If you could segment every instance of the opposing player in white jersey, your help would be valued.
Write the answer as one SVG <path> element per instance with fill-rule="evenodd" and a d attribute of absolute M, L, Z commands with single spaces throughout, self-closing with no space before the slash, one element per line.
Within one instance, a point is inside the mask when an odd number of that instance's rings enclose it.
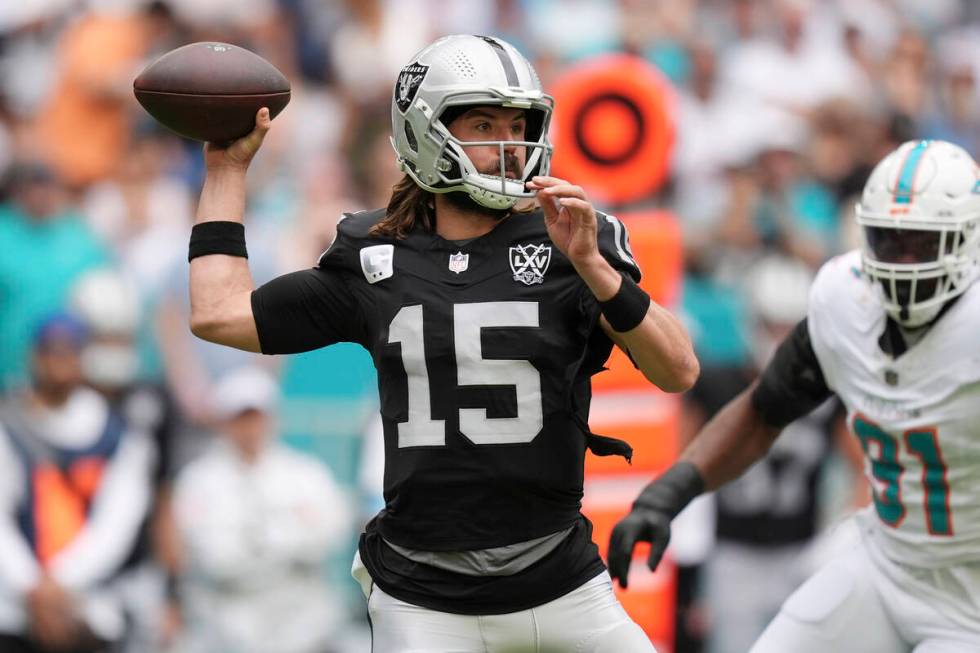
<path fill-rule="evenodd" d="M 625 587 L 633 546 L 640 540 L 653 543 L 648 565 L 655 568 L 667 544 L 671 519 L 696 495 L 735 478 L 764 454 L 783 427 L 836 392 L 847 408 L 849 425 L 862 445 L 874 497 L 873 505 L 854 516 L 855 541 L 796 591 L 751 650 L 755 653 L 850 653 L 980 651 L 980 284 L 974 284 L 980 270 L 980 170 L 964 149 L 943 141 L 906 142 L 877 165 L 867 183 L 856 215 L 863 234 L 863 248 L 832 260 L 822 268 L 811 290 L 808 315 L 786 339 L 759 381 L 729 403 L 699 434 L 674 466 L 643 490 L 630 513 L 613 529 L 608 570 Z"/>

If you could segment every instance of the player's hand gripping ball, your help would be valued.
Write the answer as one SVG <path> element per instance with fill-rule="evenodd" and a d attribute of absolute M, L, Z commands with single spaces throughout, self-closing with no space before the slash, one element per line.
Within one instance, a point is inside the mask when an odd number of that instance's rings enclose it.
<path fill-rule="evenodd" d="M 134 94 L 145 110 L 164 126 L 187 138 L 225 144 L 247 134 L 255 127 L 256 114 L 261 107 L 268 107 L 272 119 L 288 104 L 290 97 L 290 83 L 276 67 L 258 55 L 235 45 L 213 42 L 197 42 L 168 52 L 145 68 L 134 81 Z"/>

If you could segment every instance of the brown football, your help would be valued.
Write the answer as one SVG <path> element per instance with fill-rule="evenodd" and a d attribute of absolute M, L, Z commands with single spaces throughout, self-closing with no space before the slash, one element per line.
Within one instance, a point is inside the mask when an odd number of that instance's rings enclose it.
<path fill-rule="evenodd" d="M 162 124 L 182 136 L 199 141 L 228 142 L 249 133 L 254 126 L 256 113 L 262 107 L 267 107 L 273 119 L 288 104 L 290 97 L 290 82 L 276 67 L 255 53 L 235 45 L 215 42 L 199 42 L 183 46 L 165 54 L 145 68 L 134 81 L 134 92 L 137 99 L 147 112 Z"/>

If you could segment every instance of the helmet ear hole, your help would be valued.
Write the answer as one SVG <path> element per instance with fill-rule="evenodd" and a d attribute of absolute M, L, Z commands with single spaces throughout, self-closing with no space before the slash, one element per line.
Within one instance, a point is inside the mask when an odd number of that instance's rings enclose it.
<path fill-rule="evenodd" d="M 454 143 L 450 142 L 447 145 L 443 153 L 440 163 L 444 162 L 448 164 L 444 171 L 446 178 L 451 180 L 462 179 L 463 175 L 462 168 L 460 161 L 459 151 Z"/>
<path fill-rule="evenodd" d="M 404 129 L 407 142 L 412 152 L 418 154 L 418 142 L 416 136 L 412 127 L 410 123 L 406 121 L 404 125 Z"/>

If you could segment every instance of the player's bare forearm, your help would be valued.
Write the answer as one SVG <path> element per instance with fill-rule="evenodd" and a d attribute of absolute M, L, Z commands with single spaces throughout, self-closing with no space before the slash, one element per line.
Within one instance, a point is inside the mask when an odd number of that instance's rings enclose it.
<path fill-rule="evenodd" d="M 261 350 L 251 305 L 251 293 L 254 288 L 246 257 L 219 254 L 211 254 L 192 259 L 190 272 L 191 330 L 196 336 L 209 341 L 253 352 Z M 258 151 L 272 122 L 268 108 L 261 108 L 256 115 L 255 127 L 249 134 L 223 147 L 208 143 L 205 147 L 205 159 L 207 174 L 202 190 L 197 213 L 197 223 L 212 221 L 243 221 L 246 193 L 246 172 L 252 159 Z"/>
<path fill-rule="evenodd" d="M 630 354 L 633 360 L 647 379 L 666 392 L 682 392 L 687 390 L 696 382 L 700 369 L 689 336 L 680 321 L 668 310 L 651 301 L 645 317 L 637 327 L 625 333 L 614 332 L 604 317 L 600 319 L 603 329 L 619 347 Z M 622 283 L 622 276 L 603 258 L 599 256 L 587 265 L 576 265 L 576 269 L 599 301 L 606 301 L 617 293 Z"/>
<path fill-rule="evenodd" d="M 208 341 L 250 351 L 259 351 L 259 341 L 251 309 L 251 292 L 254 287 L 246 258 L 221 254 L 195 257 L 190 264 L 191 331 L 197 336 Z M 197 223 L 220 220 L 242 222 L 245 203 L 245 168 L 226 167 L 209 168 L 202 192 L 197 214 Z"/>
<path fill-rule="evenodd" d="M 225 165 L 216 165 L 207 169 L 207 174 L 203 185 L 196 215 L 196 222 L 201 223 L 211 221 L 231 221 L 242 222 L 245 209 L 247 168 Z"/>
<path fill-rule="evenodd" d="M 766 424 L 752 403 L 753 384 L 731 401 L 708 422 L 681 454 L 680 459 L 691 462 L 699 471 L 704 481 L 705 491 L 713 490 L 738 477 L 755 462 L 763 458 L 781 431 Z"/>
<path fill-rule="evenodd" d="M 694 385 L 700 373 L 700 367 L 687 331 L 678 319 L 667 309 L 651 301 L 644 320 L 630 332 L 616 334 L 622 342 L 621 347 L 630 354 L 634 362 L 648 380 L 664 391 L 673 393 L 687 391 Z"/>

